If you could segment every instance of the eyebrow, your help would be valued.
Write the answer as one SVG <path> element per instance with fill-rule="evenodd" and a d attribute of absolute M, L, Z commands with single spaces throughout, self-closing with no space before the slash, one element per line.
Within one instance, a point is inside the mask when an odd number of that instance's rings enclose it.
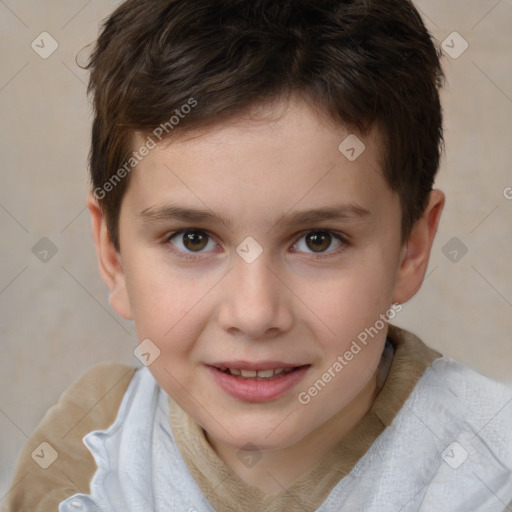
<path fill-rule="evenodd" d="M 356 204 L 344 204 L 331 207 L 310 209 L 302 211 L 291 211 L 283 215 L 273 223 L 272 229 L 288 226 L 304 224 L 313 224 L 328 221 L 354 221 L 368 218 L 372 216 L 371 211 Z M 228 220 L 208 209 L 199 209 L 184 207 L 174 204 L 167 204 L 162 206 L 147 208 L 140 212 L 138 216 L 144 224 L 163 222 L 172 220 L 176 220 L 191 223 L 217 223 L 226 225 L 231 230 L 232 223 Z"/>

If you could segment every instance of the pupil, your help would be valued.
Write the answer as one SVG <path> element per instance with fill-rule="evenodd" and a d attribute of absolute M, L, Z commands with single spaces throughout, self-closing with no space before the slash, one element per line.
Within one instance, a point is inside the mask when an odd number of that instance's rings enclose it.
<path fill-rule="evenodd" d="M 313 233 L 308 235 L 306 239 L 307 244 L 310 249 L 316 252 L 321 252 L 329 248 L 331 242 L 329 234 L 325 233 Z"/>
<path fill-rule="evenodd" d="M 196 232 L 192 233 L 186 233 L 184 236 L 184 244 L 187 249 L 192 251 L 196 250 L 200 250 L 205 247 L 207 242 L 207 238 L 201 233 Z"/>

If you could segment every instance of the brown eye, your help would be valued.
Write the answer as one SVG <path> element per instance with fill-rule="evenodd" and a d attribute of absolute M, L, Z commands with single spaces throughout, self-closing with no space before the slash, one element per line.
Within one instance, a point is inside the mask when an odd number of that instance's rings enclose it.
<path fill-rule="evenodd" d="M 347 244 L 346 239 L 340 234 L 326 230 L 318 230 L 320 229 L 307 232 L 304 233 L 298 241 L 294 244 L 293 248 L 294 252 L 300 252 L 310 254 L 328 254 L 335 253 L 337 249 L 343 249 Z"/>
<path fill-rule="evenodd" d="M 203 233 L 199 232 L 191 232 L 183 234 L 183 241 L 184 245 L 188 250 L 193 251 L 198 251 L 203 249 L 206 247 L 208 240 L 208 236 Z"/>
<path fill-rule="evenodd" d="M 332 241 L 332 237 L 329 233 L 323 232 L 314 232 L 306 235 L 306 244 L 308 248 L 315 252 L 322 252 L 326 250 L 330 247 Z"/>
<path fill-rule="evenodd" d="M 206 232 L 199 230 L 190 230 L 186 231 L 180 231 L 171 236 L 168 241 L 176 248 L 183 253 L 200 252 L 205 252 L 210 249 L 215 249 L 216 245 L 217 245 Z"/>

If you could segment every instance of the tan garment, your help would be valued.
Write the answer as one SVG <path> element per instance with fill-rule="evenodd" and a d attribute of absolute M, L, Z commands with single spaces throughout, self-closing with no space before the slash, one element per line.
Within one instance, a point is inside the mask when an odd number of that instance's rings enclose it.
<path fill-rule="evenodd" d="M 295 510 L 297 499 L 307 509 L 313 510 L 318 507 L 338 481 L 347 474 L 383 430 L 392 420 L 425 370 L 440 354 L 424 345 L 415 335 L 390 325 L 388 336 L 393 340 L 396 350 L 388 377 L 372 408 L 357 427 L 323 460 L 307 474 L 297 480 L 281 495 L 266 495 L 240 481 L 215 453 L 208 443 L 201 428 L 170 399 L 170 421 L 179 448 L 193 476 L 207 498 L 218 511 L 240 510 L 241 503 L 246 511 L 256 510 Z M 8 512 L 56 512 L 60 502 L 77 493 L 89 494 L 89 484 L 96 470 L 95 461 L 81 439 L 92 430 L 108 428 L 115 420 L 118 410 L 135 368 L 121 363 L 102 363 L 91 368 L 64 392 L 56 405 L 49 409 L 31 437 L 24 446 L 17 460 L 14 477 L 4 503 L 4 510 Z M 59 457 L 45 470 L 36 463 L 43 442 L 49 443 Z"/>
<path fill-rule="evenodd" d="M 102 363 L 96 365 L 85 373 L 62 394 L 57 404 L 49 409 L 36 429 L 24 446 L 17 460 L 14 477 L 4 503 L 4 510 L 11 512 L 57 512 L 60 502 L 77 493 L 88 493 L 90 482 L 96 470 L 96 463 L 81 439 L 92 430 L 108 428 L 114 421 L 126 389 L 135 371 L 134 367 L 118 363 Z M 45 470 L 37 464 L 35 460 L 42 460 L 49 456 L 47 447 L 37 448 L 44 442 L 49 443 L 59 456 L 52 465 Z M 33 460 L 31 454 L 36 450 Z"/>

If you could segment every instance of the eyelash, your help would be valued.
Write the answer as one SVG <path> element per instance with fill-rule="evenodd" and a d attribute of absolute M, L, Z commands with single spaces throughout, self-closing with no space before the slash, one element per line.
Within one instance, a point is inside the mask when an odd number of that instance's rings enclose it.
<path fill-rule="evenodd" d="M 197 228 L 185 228 L 173 232 L 164 237 L 161 243 L 172 253 L 181 259 L 189 261 L 196 261 L 203 258 L 202 256 L 203 252 L 184 252 L 177 249 L 170 243 L 172 239 L 181 235 L 192 232 L 197 232 L 205 234 L 209 239 L 214 240 L 214 238 L 205 230 Z M 295 245 L 304 237 L 309 234 L 316 233 L 323 233 L 328 234 L 338 241 L 343 245 L 335 249 L 325 253 L 304 253 L 311 256 L 315 260 L 319 260 L 331 257 L 340 253 L 347 249 L 350 244 L 349 243 L 346 237 L 335 231 L 328 229 L 315 228 L 301 232 L 293 245 Z M 294 251 L 300 253 L 301 251 Z"/>

